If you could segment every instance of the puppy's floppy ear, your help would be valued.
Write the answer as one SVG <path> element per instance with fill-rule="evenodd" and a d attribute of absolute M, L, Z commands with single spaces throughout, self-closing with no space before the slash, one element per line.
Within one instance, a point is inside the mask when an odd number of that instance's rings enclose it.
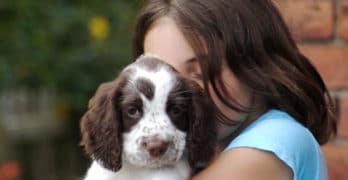
<path fill-rule="evenodd" d="M 100 85 L 96 93 L 89 102 L 88 110 L 81 119 L 80 125 L 82 136 L 82 140 L 80 144 L 83 146 L 87 154 L 106 168 L 115 171 L 119 170 L 121 167 L 122 141 L 121 132 L 121 118 L 117 104 L 118 100 L 121 95 L 121 90 L 125 80 L 125 76 L 121 76 L 113 81 Z"/>
<path fill-rule="evenodd" d="M 214 154 L 214 148 L 216 144 L 216 128 L 214 116 L 214 108 L 208 98 L 204 94 L 202 88 L 198 87 L 200 86 L 194 82 L 190 82 L 190 87 L 192 90 L 192 105 L 189 116 L 189 128 L 187 137 L 188 153 L 188 158 L 191 168 L 196 169 L 202 168 L 206 166 L 212 158 Z"/>

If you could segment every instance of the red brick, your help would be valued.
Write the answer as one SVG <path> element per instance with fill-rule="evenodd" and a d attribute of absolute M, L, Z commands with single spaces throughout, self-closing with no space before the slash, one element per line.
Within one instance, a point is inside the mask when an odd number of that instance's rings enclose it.
<path fill-rule="evenodd" d="M 329 39 L 333 37 L 334 28 L 334 4 L 333 0 L 274 0 L 278 6 L 286 21 L 292 33 L 296 40 L 307 40 L 318 39 L 325 40 Z"/>
<path fill-rule="evenodd" d="M 338 2 L 339 8 L 338 13 L 338 25 L 339 37 L 347 41 L 348 41 L 348 0 L 342 0 Z"/>
<path fill-rule="evenodd" d="M 318 70 L 327 85 L 331 89 L 339 89 L 348 88 L 348 47 L 340 47 L 332 45 L 328 46 L 322 45 L 303 45 L 299 47 L 303 53 L 307 56 Z"/>
<path fill-rule="evenodd" d="M 343 97 L 339 97 L 339 111 L 340 109 L 338 128 L 338 136 L 342 138 L 348 138 L 348 96 L 341 96 Z"/>
<path fill-rule="evenodd" d="M 329 173 L 329 179 L 332 180 L 346 180 L 348 176 L 348 145 L 338 145 L 330 144 L 322 147 L 327 164 Z"/>

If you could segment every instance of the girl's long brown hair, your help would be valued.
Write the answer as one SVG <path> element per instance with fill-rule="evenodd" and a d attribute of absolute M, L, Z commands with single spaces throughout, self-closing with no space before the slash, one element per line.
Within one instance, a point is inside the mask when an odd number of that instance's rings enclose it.
<path fill-rule="evenodd" d="M 226 60 L 228 66 L 238 79 L 250 89 L 255 97 L 262 97 L 266 102 L 267 108 L 273 108 L 285 111 L 310 130 L 320 144 L 326 143 L 332 134 L 336 134 L 336 120 L 333 102 L 325 85 L 318 72 L 309 61 L 299 50 L 278 10 L 270 0 L 148 0 L 140 12 L 136 24 L 133 39 L 134 57 L 138 56 L 144 52 L 144 38 L 151 25 L 159 18 L 165 16 L 173 18 L 193 48 L 201 66 L 205 89 L 207 88 L 209 82 L 220 100 L 234 111 L 245 112 L 252 111 L 252 108 L 240 105 L 232 98 L 228 100 L 222 95 L 228 91 L 224 85 L 221 77 L 222 63 Z M 229 117 L 224 117 L 219 119 L 225 121 Z M 222 87 L 220 91 L 218 87 Z"/>

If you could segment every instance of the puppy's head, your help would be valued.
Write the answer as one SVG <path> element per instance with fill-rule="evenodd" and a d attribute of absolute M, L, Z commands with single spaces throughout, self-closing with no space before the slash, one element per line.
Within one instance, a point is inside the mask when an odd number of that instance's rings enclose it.
<path fill-rule="evenodd" d="M 94 97 L 90 101 L 88 110 L 81 119 L 82 144 L 88 154 L 106 168 L 116 171 L 120 169 L 122 162 L 126 162 L 136 166 L 151 168 L 172 165 L 184 156 L 187 157 L 191 167 L 205 163 L 212 157 L 215 138 L 215 128 L 212 110 L 213 109 L 198 84 L 177 74 L 173 68 L 157 59 L 156 57 L 148 55 L 144 55 L 138 58 L 136 62 L 130 65 L 119 75 L 117 79 L 111 82 L 103 84 L 99 87 Z"/>

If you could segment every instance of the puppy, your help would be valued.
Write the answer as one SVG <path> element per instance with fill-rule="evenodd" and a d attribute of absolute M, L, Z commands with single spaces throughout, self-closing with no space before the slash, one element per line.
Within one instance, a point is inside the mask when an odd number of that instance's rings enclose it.
<path fill-rule="evenodd" d="M 88 110 L 81 119 L 82 146 L 93 161 L 84 180 L 187 180 L 192 174 L 194 169 L 200 168 L 208 163 L 213 155 L 215 143 L 216 131 L 211 103 L 204 95 L 202 90 L 197 83 L 180 75 L 170 66 L 152 55 L 142 55 L 136 61 L 125 68 L 115 80 L 101 85 L 89 103 Z"/>

